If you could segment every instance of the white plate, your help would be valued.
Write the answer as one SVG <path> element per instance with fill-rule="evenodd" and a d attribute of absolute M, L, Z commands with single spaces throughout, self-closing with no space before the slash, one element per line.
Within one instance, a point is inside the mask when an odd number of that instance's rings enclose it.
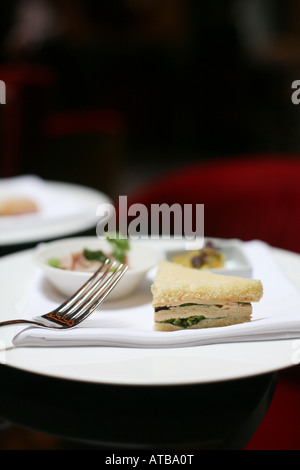
<path fill-rule="evenodd" d="M 74 200 L 74 205 L 78 200 L 78 207 L 70 215 L 66 214 L 65 217 L 59 217 L 41 221 L 37 218 L 31 217 L 30 223 L 23 224 L 17 227 L 16 226 L 0 231 L 0 246 L 34 243 L 38 241 L 49 240 L 58 237 L 68 236 L 76 233 L 91 229 L 96 226 L 98 219 L 96 215 L 97 207 L 101 204 L 111 204 L 111 199 L 105 194 L 95 189 L 70 183 L 49 181 L 44 183 L 55 195 L 56 200 L 60 198 L 62 201 L 66 198 L 69 200 Z"/>
<path fill-rule="evenodd" d="M 125 385 L 169 385 L 207 383 L 243 378 L 271 372 L 292 366 L 300 356 L 300 340 L 263 341 L 190 347 L 175 349 L 146 349 L 98 347 L 56 348 L 13 348 L 11 341 L 14 334 L 14 327 L 5 327 L 0 329 L 0 361 L 8 366 L 34 373 L 43 374 L 51 377 L 69 379 L 86 382 Z M 0 281 L 1 289 L 0 320 L 18 317 L 17 302 L 22 302 L 26 293 L 34 269 L 31 249 L 20 253 L 3 257 L 0 261 Z M 300 256 L 286 251 L 274 250 L 276 257 L 282 265 L 290 278 L 300 289 Z M 166 249 L 165 243 L 155 242 L 155 248 Z"/>

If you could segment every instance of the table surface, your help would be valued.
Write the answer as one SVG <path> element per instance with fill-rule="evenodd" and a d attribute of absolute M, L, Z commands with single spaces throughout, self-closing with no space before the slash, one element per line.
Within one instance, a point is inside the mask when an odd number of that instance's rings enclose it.
<path fill-rule="evenodd" d="M 277 371 L 245 378 L 214 383 L 171 386 L 124 386 L 108 384 L 87 383 L 46 376 L 0 364 L 0 421 L 19 427 L 29 433 L 35 431 L 58 439 L 57 445 L 74 448 L 91 447 L 108 450 L 115 449 L 230 449 L 243 448 L 253 434 L 263 418 L 271 402 L 276 386 Z M 281 265 L 290 269 L 293 282 L 300 287 L 300 256 L 277 249 L 276 254 Z M 0 448 L 5 435 L 11 428 L 3 426 L 0 436 Z"/>
<path fill-rule="evenodd" d="M 171 387 L 137 387 L 91 384 L 51 378 L 16 370 L 2 365 L 0 371 L 1 388 L 0 393 L 0 417 L 10 423 L 69 441 L 108 450 L 145 449 L 238 449 L 243 448 L 255 431 L 271 402 L 276 387 L 276 374 L 269 374 L 247 379 L 212 384 Z"/>

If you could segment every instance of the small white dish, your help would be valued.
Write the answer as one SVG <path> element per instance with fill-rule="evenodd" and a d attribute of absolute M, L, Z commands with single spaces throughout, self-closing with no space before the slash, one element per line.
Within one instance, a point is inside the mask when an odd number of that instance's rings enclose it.
<path fill-rule="evenodd" d="M 37 247 L 34 256 L 35 264 L 41 268 L 47 278 L 64 296 L 69 297 L 85 283 L 92 274 L 89 272 L 83 272 L 61 269 L 49 265 L 49 260 L 55 258 L 60 259 L 72 253 L 79 252 L 86 248 L 93 250 L 103 250 L 106 255 L 112 252 L 112 245 L 105 240 L 94 237 L 75 237 L 46 243 Z M 127 252 L 129 269 L 109 295 L 106 301 L 117 300 L 130 294 L 136 289 L 143 280 L 146 274 L 150 269 L 155 267 L 159 261 L 160 257 L 158 253 L 149 248 L 129 240 L 130 246 L 130 250 Z"/>
<path fill-rule="evenodd" d="M 224 266 L 220 268 L 209 269 L 209 271 L 219 274 L 250 278 L 252 277 L 252 267 L 242 248 L 240 240 L 226 240 L 209 238 L 204 240 L 206 241 L 204 242 L 211 241 L 216 248 L 222 253 L 224 254 L 225 258 Z M 170 250 L 166 250 L 165 256 L 168 261 L 172 261 L 173 257 L 180 254 L 185 251 L 181 249 L 172 249 Z"/>

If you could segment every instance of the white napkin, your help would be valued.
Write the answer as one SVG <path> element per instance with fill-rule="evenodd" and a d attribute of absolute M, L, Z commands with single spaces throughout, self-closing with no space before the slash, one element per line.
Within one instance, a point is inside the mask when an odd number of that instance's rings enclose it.
<path fill-rule="evenodd" d="M 151 348 L 174 347 L 183 347 L 218 343 L 299 338 L 300 334 L 300 292 L 290 281 L 274 259 L 270 247 L 261 241 L 252 241 L 241 244 L 253 267 L 253 278 L 261 279 L 264 287 L 264 295 L 260 303 L 253 303 L 253 310 L 252 321 L 247 323 L 229 326 L 195 330 L 183 330 L 171 332 L 159 332 L 153 331 L 153 309 L 151 305 L 151 295 L 150 288 L 155 271 L 151 272 L 135 294 L 125 299 L 114 302 L 107 301 L 84 322 L 79 326 L 71 330 L 51 330 L 20 326 L 13 342 L 15 346 L 102 346 Z M 55 290 L 45 281 L 40 272 L 36 272 L 32 288 L 22 313 L 28 318 L 51 310 L 63 300 Z"/>
<path fill-rule="evenodd" d="M 65 194 L 63 198 L 61 194 L 57 194 L 53 187 L 41 178 L 35 175 L 24 175 L 15 177 L 0 179 L 0 201 L 16 197 L 23 197 L 31 199 L 38 205 L 38 212 L 14 216 L 0 216 L 0 229 L 2 233 L 5 230 L 9 230 L 26 226 L 33 226 L 52 221 L 63 219 L 67 217 L 71 217 L 77 214 L 84 214 L 89 209 L 80 198 L 74 197 L 74 194 L 70 195 Z"/>

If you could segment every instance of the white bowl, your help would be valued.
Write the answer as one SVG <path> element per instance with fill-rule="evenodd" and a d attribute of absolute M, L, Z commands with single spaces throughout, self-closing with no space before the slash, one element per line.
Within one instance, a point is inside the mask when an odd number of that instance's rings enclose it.
<path fill-rule="evenodd" d="M 108 255 L 112 250 L 111 244 L 104 240 L 93 237 L 77 237 L 46 243 L 37 247 L 34 257 L 35 264 L 41 268 L 47 278 L 64 296 L 69 297 L 85 283 L 92 273 L 67 270 L 56 268 L 49 265 L 49 259 L 54 258 L 61 258 L 71 253 L 80 251 L 86 248 L 93 250 L 102 250 Z M 149 270 L 157 265 L 160 258 L 157 252 L 142 246 L 129 239 L 130 247 L 128 254 L 128 262 L 129 268 L 125 274 L 116 286 L 107 297 L 106 301 L 116 300 L 131 294 L 140 284 Z"/>
<path fill-rule="evenodd" d="M 229 240 L 209 238 L 205 241 L 212 241 L 215 246 L 224 254 L 225 258 L 224 267 L 220 268 L 208 269 L 212 272 L 218 274 L 235 276 L 248 278 L 252 278 L 252 267 L 249 261 L 242 248 L 242 245 L 240 241 L 235 239 L 229 239 Z M 173 257 L 177 255 L 181 254 L 185 251 L 181 249 L 171 249 L 166 251 L 166 260 L 172 261 Z"/>

